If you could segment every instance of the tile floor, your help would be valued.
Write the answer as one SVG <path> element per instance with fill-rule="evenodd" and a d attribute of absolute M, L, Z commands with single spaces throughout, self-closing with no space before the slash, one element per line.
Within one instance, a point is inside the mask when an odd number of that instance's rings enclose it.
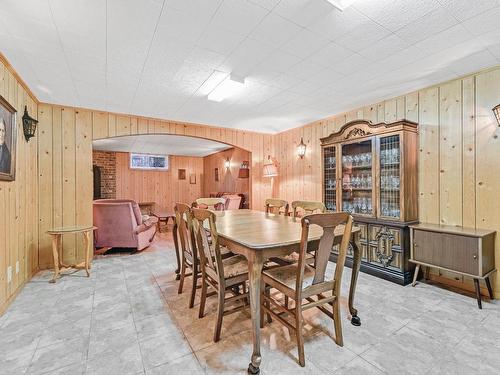
<path fill-rule="evenodd" d="M 132 255 L 125 254 L 100 257 L 94 260 L 91 278 L 87 278 L 81 273 L 65 276 L 54 285 L 47 283 L 51 273 L 42 271 L 28 283 L 9 309 L 0 319 L 0 374 L 106 374 L 245 374 L 251 351 L 251 326 L 248 311 L 224 317 L 222 340 L 215 345 L 212 341 L 215 301 L 207 308 L 208 314 L 204 319 L 197 319 L 197 308 L 188 309 L 189 281 L 183 294 L 177 295 L 178 282 L 174 280 L 175 260 L 170 232 L 161 234 L 147 251 Z M 498 374 L 500 366 L 500 303 L 484 303 L 483 311 L 477 310 L 475 299 L 421 283 L 416 288 L 399 286 L 361 273 L 356 301 L 363 323 L 361 327 L 352 326 L 347 319 L 345 299 L 343 309 L 344 347 L 337 347 L 331 337 L 334 325 L 321 314 L 311 310 L 307 315 L 306 336 L 306 368 L 298 367 L 295 339 L 277 322 L 267 325 L 263 332 L 261 374 Z M 344 280 L 345 292 L 351 275 L 347 268 Z"/>

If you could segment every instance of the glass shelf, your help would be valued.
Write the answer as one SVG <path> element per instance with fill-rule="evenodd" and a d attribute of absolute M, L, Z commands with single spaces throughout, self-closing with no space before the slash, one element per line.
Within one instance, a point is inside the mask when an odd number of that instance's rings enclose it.
<path fill-rule="evenodd" d="M 380 138 L 380 188 L 381 192 L 380 197 L 380 215 L 384 217 L 388 217 L 396 219 L 400 218 L 400 143 L 399 134 L 387 137 Z"/>
<path fill-rule="evenodd" d="M 336 152 L 335 147 L 325 147 L 324 150 L 324 157 L 323 161 L 324 165 L 324 201 L 327 211 L 337 211 L 336 194 L 337 185 L 336 162 Z"/>
<path fill-rule="evenodd" d="M 366 140 L 361 142 L 344 145 L 342 147 L 342 209 L 352 213 L 366 215 L 373 215 L 372 188 L 373 190 L 372 165 L 372 140 Z"/>

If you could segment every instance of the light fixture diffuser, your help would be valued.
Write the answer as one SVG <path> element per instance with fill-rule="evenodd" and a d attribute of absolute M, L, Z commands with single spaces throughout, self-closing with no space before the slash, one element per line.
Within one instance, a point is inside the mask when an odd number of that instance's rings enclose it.
<path fill-rule="evenodd" d="M 336 8 L 340 10 L 341 11 L 343 11 L 354 3 L 355 0 L 326 0 L 330 3 Z"/>
<path fill-rule="evenodd" d="M 208 95 L 207 99 L 211 101 L 220 102 L 226 98 L 235 94 L 241 90 L 244 86 L 245 81 L 244 78 L 239 77 L 232 74 L 224 80 Z"/>

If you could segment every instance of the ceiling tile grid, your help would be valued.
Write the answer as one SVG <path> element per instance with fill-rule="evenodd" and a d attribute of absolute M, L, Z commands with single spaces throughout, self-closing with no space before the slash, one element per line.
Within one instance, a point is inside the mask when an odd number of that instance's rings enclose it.
<path fill-rule="evenodd" d="M 500 63 L 500 0 L 356 0 L 350 8 L 340 11 L 324 0 L 88 0 L 0 0 L 0 48 L 40 100 L 74 106 L 268 132 L 282 131 L 333 114 L 411 91 Z M 207 95 L 231 73 L 245 78 L 245 87 L 237 94 L 218 103 L 207 100 Z"/>

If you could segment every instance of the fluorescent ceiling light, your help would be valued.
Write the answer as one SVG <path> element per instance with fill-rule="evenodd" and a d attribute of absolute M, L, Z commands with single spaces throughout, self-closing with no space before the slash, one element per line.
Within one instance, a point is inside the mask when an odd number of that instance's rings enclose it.
<path fill-rule="evenodd" d="M 326 0 L 330 3 L 335 7 L 341 11 L 343 11 L 354 3 L 355 0 Z"/>
<path fill-rule="evenodd" d="M 239 92 L 244 86 L 244 78 L 238 77 L 232 74 L 224 80 L 209 94 L 207 98 L 211 101 L 220 102 L 226 98 Z"/>

